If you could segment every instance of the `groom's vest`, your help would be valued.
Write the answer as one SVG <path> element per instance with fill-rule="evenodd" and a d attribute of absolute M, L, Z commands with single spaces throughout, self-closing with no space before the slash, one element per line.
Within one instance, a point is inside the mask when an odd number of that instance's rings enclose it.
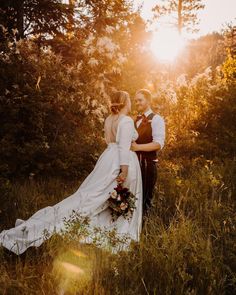
<path fill-rule="evenodd" d="M 138 128 L 136 126 L 137 131 L 139 135 L 138 139 L 136 141 L 137 144 L 145 144 L 149 143 L 153 141 L 152 134 L 151 120 L 155 115 L 155 113 L 150 113 L 145 120 L 142 120 L 142 121 Z M 148 152 L 144 151 L 138 151 L 135 153 L 137 153 L 139 160 L 145 159 L 148 160 L 152 160 L 156 159 L 158 153 L 156 152 L 158 151 L 152 151 Z"/>

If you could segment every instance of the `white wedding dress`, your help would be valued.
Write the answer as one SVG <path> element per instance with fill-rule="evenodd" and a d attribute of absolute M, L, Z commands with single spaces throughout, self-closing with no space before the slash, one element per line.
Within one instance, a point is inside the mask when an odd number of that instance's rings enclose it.
<path fill-rule="evenodd" d="M 47 230 L 47 239 L 55 232 L 59 232 L 65 228 L 64 218 L 71 216 L 73 210 L 84 216 L 89 216 L 91 227 L 98 226 L 106 230 L 111 230 L 115 228 L 120 236 L 124 235 L 128 235 L 131 240 L 139 241 L 142 223 L 142 184 L 141 171 L 136 153 L 130 150 L 131 141 L 137 140 L 138 134 L 134 126 L 134 122 L 129 116 L 121 115 L 118 121 L 114 142 L 109 142 L 109 136 L 105 128 L 105 136 L 107 143 L 107 147 L 100 156 L 93 170 L 82 183 L 76 192 L 53 206 L 48 206 L 39 210 L 26 220 L 17 219 L 15 223 L 15 227 L 5 230 L 0 233 L 0 245 L 17 254 L 18 255 L 24 252 L 28 248 L 32 246 L 39 247 L 45 239 L 44 231 Z M 110 210 L 106 205 L 109 194 L 117 184 L 116 179 L 120 170 L 120 164 L 129 164 L 127 179 L 124 184 L 137 197 L 135 209 L 130 220 L 120 216 L 116 221 L 112 221 Z M 88 243 L 89 237 L 83 241 Z M 123 249 L 129 249 L 129 245 Z"/>

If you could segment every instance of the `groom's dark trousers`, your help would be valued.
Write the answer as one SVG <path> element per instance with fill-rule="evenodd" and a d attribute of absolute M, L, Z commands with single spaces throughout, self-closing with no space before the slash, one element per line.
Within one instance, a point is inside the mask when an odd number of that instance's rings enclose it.
<path fill-rule="evenodd" d="M 153 195 L 155 185 L 157 178 L 157 165 L 155 161 L 157 155 L 156 151 L 147 152 L 139 151 L 138 150 L 137 154 L 140 164 L 142 176 L 143 190 L 143 214 L 145 215 L 151 206 L 151 202 Z M 152 113 L 144 119 L 143 119 L 141 123 L 137 129 L 139 136 L 135 143 L 144 144 L 152 142 L 152 133 L 151 120 L 155 114 Z"/>

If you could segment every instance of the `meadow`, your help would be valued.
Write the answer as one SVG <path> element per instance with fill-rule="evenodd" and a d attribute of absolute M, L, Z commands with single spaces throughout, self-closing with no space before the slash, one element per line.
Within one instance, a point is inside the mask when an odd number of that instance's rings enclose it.
<path fill-rule="evenodd" d="M 0 294 L 7 294 L 234 294 L 235 290 L 235 215 L 233 183 L 235 183 L 235 163 L 229 161 L 214 163 L 199 158 L 188 162 L 187 168 L 178 161 L 163 161 L 159 171 L 154 206 L 150 216 L 144 223 L 140 244 L 133 244 L 129 252 L 121 252 L 114 254 L 96 246 L 79 243 L 82 223 L 76 223 L 76 229 L 69 238 L 55 235 L 38 248 L 30 248 L 24 253 L 19 256 L 1 248 L 1 275 Z M 12 202 L 18 198 L 19 202 L 16 209 L 9 216 L 9 224 L 18 216 L 26 217 L 39 208 L 52 204 L 69 195 L 77 188 L 78 183 L 62 186 L 63 180 L 49 180 L 45 181 L 27 181 L 12 186 L 8 195 L 8 201 Z M 112 242 L 116 243 L 114 235 Z"/>

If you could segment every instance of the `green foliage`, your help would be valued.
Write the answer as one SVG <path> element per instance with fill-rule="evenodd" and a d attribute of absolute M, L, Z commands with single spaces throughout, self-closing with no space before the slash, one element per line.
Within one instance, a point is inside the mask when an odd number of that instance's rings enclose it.
<path fill-rule="evenodd" d="M 196 157 L 203 156 L 207 159 L 212 159 L 216 157 L 223 157 L 234 158 L 235 154 L 236 138 L 236 131 L 234 122 L 236 121 L 235 113 L 235 59 L 229 56 L 223 64 L 217 68 L 217 70 L 214 74 L 209 66 L 203 73 L 195 75 L 191 80 L 186 75 L 182 75 L 174 82 L 166 80 L 161 83 L 154 101 L 154 107 L 161 109 L 161 113 L 165 115 L 167 126 L 167 138 L 166 145 L 169 149 L 165 151 L 165 155 L 168 159 L 179 157 Z"/>
<path fill-rule="evenodd" d="M 106 110 L 96 98 L 96 91 L 90 87 L 88 79 L 86 84 L 82 83 L 84 72 L 80 62 L 72 66 L 62 63 L 61 57 L 53 53 L 50 49 L 38 48 L 34 42 L 28 41 L 19 41 L 16 48 L 10 48 L 8 53 L 4 53 L 1 57 L 0 83 L 1 125 L 1 158 L 2 174 L 11 177 L 23 177 L 32 173 L 41 175 L 49 173 L 53 175 L 75 176 L 79 176 L 83 171 L 83 161 L 86 160 L 86 165 L 93 163 L 96 158 L 96 149 L 89 153 L 87 146 L 91 146 L 93 142 L 102 142 L 97 131 L 95 135 L 94 126 L 100 126 L 103 120 L 102 116 Z M 85 139 L 83 133 L 89 134 Z M 90 83 L 94 83 L 91 77 Z"/>
<path fill-rule="evenodd" d="M 0 135 L 2 156 L 0 163 L 0 175 L 11 178 L 23 178 L 30 175 L 38 176 L 47 175 L 70 178 L 83 176 L 86 171 L 90 171 L 104 145 L 103 132 L 103 123 L 107 110 L 109 94 L 117 87 L 131 88 L 133 92 L 145 75 L 145 71 L 134 79 L 135 86 L 128 86 L 126 78 L 125 85 L 121 78 L 121 72 L 128 59 L 134 61 L 136 57 L 131 54 L 138 54 L 140 44 L 139 37 L 142 36 L 142 42 L 145 42 L 145 26 L 139 15 L 130 11 L 131 6 L 122 1 L 108 2 L 105 8 L 101 6 L 95 7 L 92 2 L 86 2 L 76 3 L 76 12 L 81 7 L 80 14 L 83 19 L 86 8 L 90 11 L 89 18 L 84 20 L 86 25 L 82 26 L 76 23 L 75 34 L 71 36 L 66 34 L 62 37 L 57 36 L 52 39 L 45 40 L 35 35 L 32 39 L 16 41 L 17 32 L 13 33 L 12 38 L 8 37 L 8 32 L 4 31 L 5 42 L 0 57 L 0 99 L 1 127 Z M 118 10 L 123 12 L 123 17 L 108 19 L 103 22 L 93 22 L 96 18 L 104 16 L 108 12 L 113 16 Z M 130 74 L 133 69 L 127 72 L 127 78 Z"/>
<path fill-rule="evenodd" d="M 13 36 L 15 31 L 18 39 L 23 38 L 29 35 L 55 35 L 62 34 L 63 30 L 67 29 L 68 23 L 73 15 L 73 11 L 69 5 L 59 0 L 42 1 L 34 0 L 35 1 L 23 0 L 8 0 L 4 1 L 1 1 L 0 6 L 0 40 L 5 40 L 4 31 L 6 30 L 9 37 Z"/>

